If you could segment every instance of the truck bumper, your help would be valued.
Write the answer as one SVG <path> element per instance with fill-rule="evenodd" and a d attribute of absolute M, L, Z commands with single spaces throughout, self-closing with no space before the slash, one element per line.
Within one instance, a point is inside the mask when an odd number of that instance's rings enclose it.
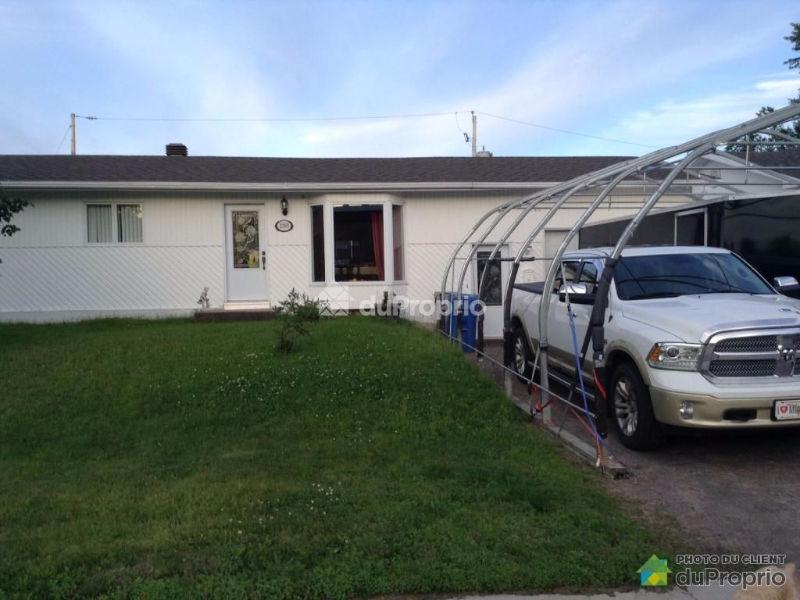
<path fill-rule="evenodd" d="M 740 397 L 734 398 L 720 398 L 706 395 L 692 394 L 650 387 L 651 398 L 655 417 L 659 422 L 670 425 L 692 428 L 713 428 L 717 429 L 736 428 L 766 428 L 800 426 L 800 419 L 780 421 L 773 420 L 773 401 L 798 398 L 800 394 L 789 396 L 777 394 L 773 397 L 761 398 Z M 687 404 L 691 406 L 691 418 L 681 413 L 681 406 Z"/>

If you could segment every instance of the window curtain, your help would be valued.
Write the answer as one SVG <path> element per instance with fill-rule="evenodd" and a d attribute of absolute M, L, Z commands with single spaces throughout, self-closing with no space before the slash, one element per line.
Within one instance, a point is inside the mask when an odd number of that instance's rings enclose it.
<path fill-rule="evenodd" d="M 121 204 L 117 206 L 118 228 L 118 234 L 119 242 L 124 243 L 142 243 L 142 213 L 141 206 L 137 204 L 126 205 Z"/>
<path fill-rule="evenodd" d="M 90 243 L 111 243 L 113 233 L 112 210 L 111 205 L 87 205 L 87 241 Z"/>
<path fill-rule="evenodd" d="M 375 211 L 371 213 L 371 224 L 373 248 L 375 264 L 378 272 L 378 278 L 385 281 L 384 262 L 384 247 L 383 224 L 383 216 L 382 211 Z"/>
<path fill-rule="evenodd" d="M 394 266 L 394 281 L 402 281 L 404 277 L 403 270 L 403 236 L 402 213 L 402 206 L 398 205 L 392 205 L 393 248 Z"/>

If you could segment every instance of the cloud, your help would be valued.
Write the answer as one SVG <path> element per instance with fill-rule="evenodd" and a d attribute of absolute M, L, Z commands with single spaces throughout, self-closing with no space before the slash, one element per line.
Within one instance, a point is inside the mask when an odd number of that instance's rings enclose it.
<path fill-rule="evenodd" d="M 734 4 L 725 10 L 698 3 L 671 0 L 667 2 L 481 3 L 309 4 L 215 3 L 63 2 L 44 9 L 37 3 L 18 2 L 5 11 L 13 35 L 0 40 L 0 53 L 25 55 L 24 66 L 9 65 L 7 86 L 15 92 L 0 100 L 0 127 L 8 134 L 0 142 L 0 151 L 52 151 L 60 139 L 68 112 L 125 117 L 307 117 L 408 113 L 447 113 L 431 118 L 273 123 L 79 122 L 79 150 L 85 153 L 157 153 L 170 141 L 186 142 L 192 154 L 311 156 L 468 155 L 462 132 L 469 129 L 469 114 L 453 112 L 473 109 L 566 129 L 642 142 L 679 135 L 725 113 L 750 114 L 764 103 L 787 97 L 785 77 L 759 75 L 775 68 L 764 56 L 782 43 L 792 4 Z M 478 143 L 500 154 L 630 153 L 633 147 L 590 141 L 480 116 Z M 747 28 L 747 43 L 736 43 L 729 32 Z M 723 81 L 729 92 L 711 92 Z"/>
<path fill-rule="evenodd" d="M 766 104 L 777 108 L 787 104 L 787 98 L 797 94 L 800 83 L 800 78 L 783 76 L 783 78 L 758 81 L 745 90 L 733 90 L 680 101 L 663 101 L 649 108 L 635 111 L 605 131 L 601 135 L 635 141 L 654 146 L 667 146 L 682 142 L 703 133 L 730 126 L 754 117 L 757 110 Z"/>
<path fill-rule="evenodd" d="M 657 94 L 680 89 L 687 77 L 749 55 L 751 44 L 719 43 L 722 36 L 729 38 L 730 18 L 721 17 L 711 30 L 707 25 L 694 25 L 698 35 L 688 45 L 676 32 L 692 19 L 691 10 L 677 15 L 668 5 L 617 3 L 587 16 L 583 14 L 574 19 L 562 17 L 558 26 L 537 41 L 524 56 L 507 57 L 515 67 L 506 70 L 505 76 L 488 88 L 476 85 L 464 95 L 441 89 L 436 97 L 414 107 L 421 111 L 443 112 L 472 109 L 630 141 L 639 141 L 644 133 L 636 128 L 617 133 L 604 132 L 597 125 L 615 118 L 630 103 L 640 102 Z M 316 124 L 301 136 L 295 152 L 316 155 L 421 155 L 464 154 L 469 150 L 452 116 L 421 120 Z M 575 138 L 480 117 L 478 142 L 499 153 L 551 154 L 565 148 L 593 153 L 632 153 L 632 146 L 587 143 Z M 774 23 L 752 27 L 747 36 L 754 45 L 776 37 Z M 753 93 L 772 98 L 787 87 L 779 81 L 766 81 Z M 651 122 L 651 130 L 670 135 L 670 126 Z M 461 128 L 468 129 L 469 115 L 461 115 Z M 414 81 L 403 81 L 405 85 L 415 85 Z"/>

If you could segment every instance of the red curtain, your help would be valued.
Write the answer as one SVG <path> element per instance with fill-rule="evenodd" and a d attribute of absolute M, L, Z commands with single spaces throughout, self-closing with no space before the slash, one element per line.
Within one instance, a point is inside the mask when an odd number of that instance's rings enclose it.
<path fill-rule="evenodd" d="M 383 216 L 382 211 L 375 211 L 371 213 L 371 224 L 373 247 L 375 264 L 377 268 L 379 280 L 385 280 L 384 265 L 384 255 Z"/>

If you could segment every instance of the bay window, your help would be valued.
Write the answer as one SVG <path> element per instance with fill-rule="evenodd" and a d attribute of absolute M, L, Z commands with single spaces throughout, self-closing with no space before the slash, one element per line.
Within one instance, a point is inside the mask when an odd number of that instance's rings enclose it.
<path fill-rule="evenodd" d="M 333 213 L 335 281 L 339 282 L 352 281 L 381 281 L 385 280 L 384 259 L 384 234 L 382 205 L 364 205 L 360 206 L 347 206 L 335 207 Z"/>
<path fill-rule="evenodd" d="M 311 206 L 311 252 L 312 282 L 388 282 L 402 280 L 404 267 L 402 206 L 390 202 L 340 205 L 329 202 Z"/>
<path fill-rule="evenodd" d="M 323 206 L 319 205 L 311 206 L 312 216 L 312 281 L 317 282 L 325 282 L 325 264 L 324 241 L 324 223 Z"/>
<path fill-rule="evenodd" d="M 392 206 L 393 256 L 394 260 L 394 281 L 402 281 L 404 277 L 404 267 L 403 262 L 404 258 L 403 249 L 403 226 L 402 215 L 403 207 L 394 203 Z"/>

